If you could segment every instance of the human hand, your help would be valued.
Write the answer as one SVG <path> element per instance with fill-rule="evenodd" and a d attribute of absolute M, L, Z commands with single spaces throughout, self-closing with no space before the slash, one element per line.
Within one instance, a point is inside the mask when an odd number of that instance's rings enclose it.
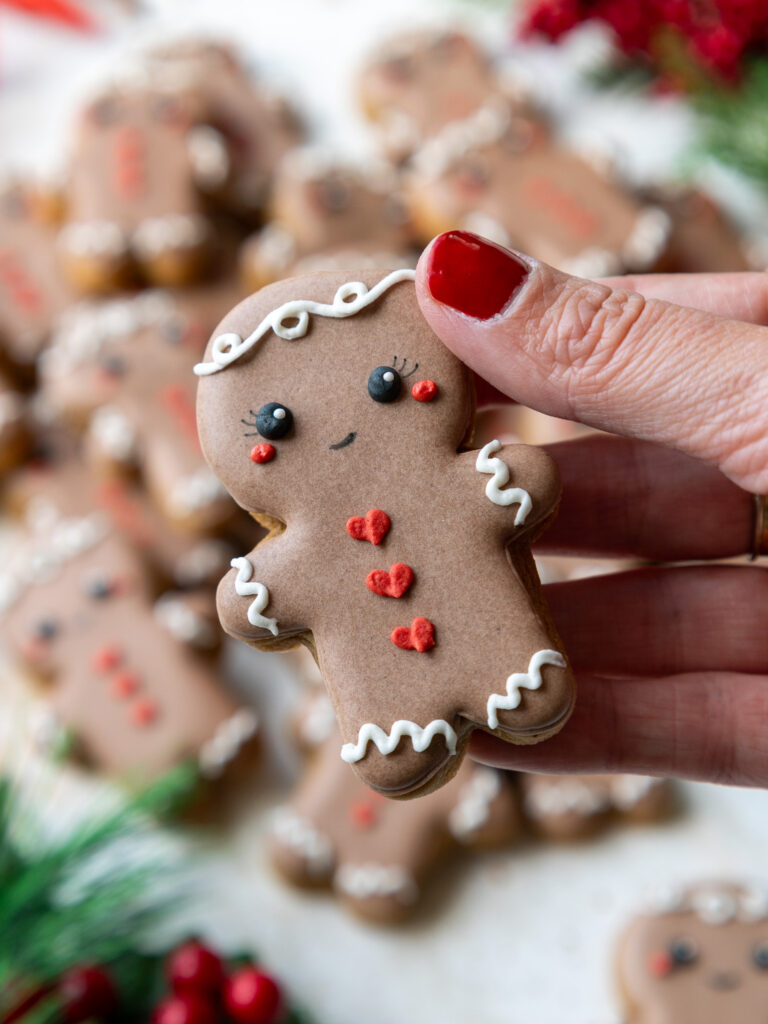
<path fill-rule="evenodd" d="M 541 552 L 633 557 L 654 562 L 708 561 L 742 555 L 753 549 L 754 495 L 768 493 L 768 327 L 768 274 L 662 275 L 590 281 L 574 278 L 461 231 L 437 238 L 420 258 L 416 288 L 422 311 L 435 332 L 470 367 L 506 395 L 549 415 L 578 421 L 618 436 L 595 436 L 548 447 L 562 470 L 563 497 L 559 518 L 538 545 Z M 534 746 L 513 746 L 479 731 L 471 740 L 474 757 L 502 767 L 544 771 L 622 771 L 669 775 L 745 785 L 768 785 L 768 574 L 754 565 L 657 566 L 545 587 L 548 601 L 579 680 L 579 697 L 571 721 L 555 738 Z"/>

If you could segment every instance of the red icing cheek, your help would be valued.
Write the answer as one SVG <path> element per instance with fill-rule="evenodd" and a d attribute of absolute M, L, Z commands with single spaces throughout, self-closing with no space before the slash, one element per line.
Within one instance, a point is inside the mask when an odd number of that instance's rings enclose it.
<path fill-rule="evenodd" d="M 414 399 L 420 402 L 430 402 L 435 398 L 438 392 L 438 387 L 434 381 L 428 380 L 422 380 L 415 383 L 412 387 L 411 394 Z"/>
<path fill-rule="evenodd" d="M 650 954 L 647 961 L 647 968 L 648 972 L 652 977 L 659 978 L 663 978 L 667 976 L 671 973 L 673 966 L 673 961 L 670 955 L 663 951 L 658 951 Z"/>
<path fill-rule="evenodd" d="M 276 456 L 276 450 L 274 446 L 267 443 L 255 445 L 251 450 L 250 454 L 250 458 L 254 463 L 261 464 L 271 461 Z"/>

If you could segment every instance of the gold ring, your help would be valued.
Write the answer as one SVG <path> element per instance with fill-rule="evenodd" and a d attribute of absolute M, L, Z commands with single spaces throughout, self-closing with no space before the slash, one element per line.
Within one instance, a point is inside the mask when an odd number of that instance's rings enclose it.
<path fill-rule="evenodd" d="M 759 556 L 768 555 L 768 496 L 756 494 L 753 498 L 754 508 L 754 523 L 752 549 L 749 557 L 750 561 L 755 561 Z"/>

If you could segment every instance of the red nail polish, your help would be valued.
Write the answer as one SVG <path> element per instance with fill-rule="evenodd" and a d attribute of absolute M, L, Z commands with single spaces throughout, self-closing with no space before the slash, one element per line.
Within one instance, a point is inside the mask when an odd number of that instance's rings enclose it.
<path fill-rule="evenodd" d="M 427 284 L 434 299 L 475 319 L 487 320 L 501 312 L 508 304 L 528 276 L 529 268 L 513 253 L 472 233 L 461 231 L 452 231 L 437 237 L 430 251 Z"/>

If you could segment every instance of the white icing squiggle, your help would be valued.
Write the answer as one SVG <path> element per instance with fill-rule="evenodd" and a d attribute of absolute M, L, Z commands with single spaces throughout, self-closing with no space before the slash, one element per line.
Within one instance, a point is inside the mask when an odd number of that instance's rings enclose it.
<path fill-rule="evenodd" d="M 553 816 L 557 817 L 571 813 L 586 816 L 591 816 L 604 813 L 610 809 L 610 798 L 605 786 L 591 784 L 579 779 L 562 778 L 557 780 L 543 779 L 534 781 L 527 789 L 525 795 L 525 807 L 530 816 L 537 821 Z"/>
<path fill-rule="evenodd" d="M 218 778 L 230 763 L 237 757 L 245 744 L 254 736 L 258 729 L 258 719 L 254 712 L 247 708 L 242 708 L 217 726 L 213 735 L 201 748 L 198 760 L 199 769 L 204 778 Z"/>
<path fill-rule="evenodd" d="M 498 710 L 515 710 L 521 702 L 523 689 L 538 690 L 543 683 L 541 671 L 545 664 L 563 668 L 567 665 L 562 653 L 549 649 L 544 649 L 535 653 L 530 660 L 527 672 L 523 673 L 513 673 L 506 679 L 506 694 L 493 694 L 489 697 L 487 705 L 488 724 L 491 729 L 498 729 Z"/>
<path fill-rule="evenodd" d="M 334 859 L 334 848 L 332 842 L 324 833 L 320 832 L 310 820 L 285 806 L 276 813 L 272 823 L 272 833 L 275 839 L 295 853 L 301 856 L 310 874 L 317 879 L 327 876 L 333 867 Z"/>
<path fill-rule="evenodd" d="M 265 585 L 255 581 L 251 582 L 254 567 L 246 557 L 233 558 L 230 565 L 238 571 L 235 583 L 235 589 L 238 596 L 254 596 L 247 613 L 248 621 L 253 625 L 267 630 L 277 637 L 278 631 L 276 619 L 266 617 L 260 614 L 267 606 L 269 602 L 269 592 Z"/>
<path fill-rule="evenodd" d="M 357 744 L 345 743 L 341 751 L 341 757 L 348 764 L 356 763 L 364 757 L 369 743 L 373 742 L 381 754 L 386 755 L 392 754 L 404 736 L 410 737 L 415 751 L 421 753 L 427 749 L 436 735 L 443 735 L 450 755 L 455 755 L 458 738 L 454 730 L 446 720 L 439 719 L 431 721 L 425 728 L 407 720 L 398 720 L 393 724 L 389 734 L 376 724 L 366 723 L 360 727 Z"/>
<path fill-rule="evenodd" d="M 374 863 L 356 864 L 347 863 L 340 866 L 334 877 L 334 888 L 341 893 L 353 899 L 361 900 L 375 898 L 393 898 L 405 905 L 413 904 L 418 897 L 418 887 L 412 874 L 404 867 L 397 865 L 387 865 Z"/>
<path fill-rule="evenodd" d="M 499 440 L 491 440 L 478 453 L 476 463 L 477 471 L 484 474 L 493 474 L 492 479 L 487 483 L 485 491 L 486 495 L 494 504 L 504 507 L 517 503 L 521 504 L 515 518 L 515 526 L 523 525 L 532 508 L 532 501 L 528 492 L 521 488 L 512 487 L 502 491 L 501 488 L 508 484 L 510 477 L 510 471 L 506 464 L 500 459 L 492 456 L 503 447 Z"/>
<path fill-rule="evenodd" d="M 195 375 L 202 376 L 213 374 L 225 368 L 249 351 L 271 330 L 283 340 L 293 340 L 305 336 L 309 327 L 310 315 L 334 318 L 345 318 L 355 315 L 374 303 L 390 288 L 401 282 L 415 280 L 415 270 L 406 268 L 392 272 L 370 288 L 361 282 L 347 282 L 338 287 L 331 304 L 310 300 L 291 300 L 269 313 L 252 333 L 245 338 L 233 333 L 222 334 L 214 340 L 211 352 L 211 361 L 199 363 L 194 367 Z M 293 326 L 285 325 L 287 320 L 297 320 Z"/>
<path fill-rule="evenodd" d="M 460 841 L 465 841 L 471 838 L 472 834 L 485 825 L 489 820 L 492 803 L 501 792 L 501 782 L 498 774 L 495 770 L 487 768 L 476 768 L 472 777 L 460 791 L 458 801 L 449 816 L 449 828 L 454 837 Z"/>

